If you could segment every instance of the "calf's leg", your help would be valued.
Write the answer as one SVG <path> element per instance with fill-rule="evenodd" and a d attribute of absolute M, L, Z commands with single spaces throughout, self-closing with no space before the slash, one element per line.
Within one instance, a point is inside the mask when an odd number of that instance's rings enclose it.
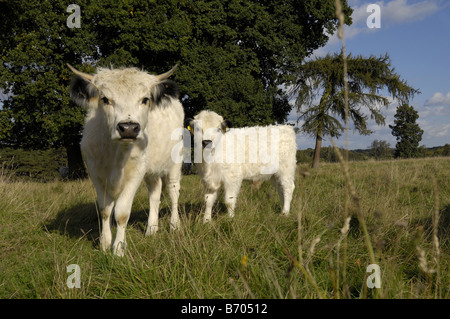
<path fill-rule="evenodd" d="M 204 216 L 203 222 L 206 223 L 210 221 L 211 219 L 212 212 L 212 208 L 217 198 L 217 193 L 218 189 L 215 190 L 210 188 L 207 188 L 205 195 L 205 202 L 206 206 Z"/>
<path fill-rule="evenodd" d="M 229 182 L 224 184 L 224 201 L 227 207 L 228 212 L 228 216 L 232 218 L 235 214 L 235 207 L 239 191 L 241 186 L 242 180 L 234 180 L 233 182 Z"/>

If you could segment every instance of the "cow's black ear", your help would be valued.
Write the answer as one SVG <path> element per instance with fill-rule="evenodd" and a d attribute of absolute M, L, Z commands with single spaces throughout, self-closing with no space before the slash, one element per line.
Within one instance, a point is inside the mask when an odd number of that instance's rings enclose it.
<path fill-rule="evenodd" d="M 72 79 L 70 84 L 69 91 L 71 99 L 78 105 L 84 107 L 88 104 L 89 100 L 93 98 L 98 97 L 98 91 L 96 87 L 89 81 L 77 75 L 75 75 Z"/>
<path fill-rule="evenodd" d="M 221 123 L 221 129 L 223 133 L 227 132 L 232 126 L 232 122 L 230 120 L 226 119 Z"/>
<path fill-rule="evenodd" d="M 160 105 L 162 102 L 167 101 L 171 98 L 178 99 L 179 97 L 179 89 L 177 84 L 173 81 L 169 80 L 165 80 L 154 87 L 152 91 L 152 100 L 156 105 Z"/>

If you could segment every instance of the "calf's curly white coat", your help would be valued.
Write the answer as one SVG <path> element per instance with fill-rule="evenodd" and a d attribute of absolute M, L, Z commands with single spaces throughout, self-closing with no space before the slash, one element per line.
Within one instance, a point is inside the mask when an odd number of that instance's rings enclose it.
<path fill-rule="evenodd" d="M 194 136 L 194 151 L 202 150 L 202 159 L 196 154 L 196 164 L 206 189 L 205 198 L 206 205 L 204 217 L 204 222 L 210 221 L 214 202 L 216 201 L 219 188 L 223 185 L 224 189 L 224 200 L 227 206 L 229 216 L 233 218 L 237 197 L 243 180 L 249 180 L 254 182 L 270 180 L 277 190 L 281 199 L 282 214 L 288 215 L 294 189 L 294 181 L 296 165 L 296 140 L 293 128 L 287 125 L 251 127 L 228 129 L 223 117 L 214 112 L 206 110 L 200 113 L 187 123 L 191 132 Z"/>

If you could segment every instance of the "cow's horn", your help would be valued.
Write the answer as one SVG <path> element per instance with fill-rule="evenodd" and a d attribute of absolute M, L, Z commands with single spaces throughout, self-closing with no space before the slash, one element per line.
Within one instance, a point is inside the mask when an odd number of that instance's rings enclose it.
<path fill-rule="evenodd" d="M 177 68 L 178 64 L 176 64 L 172 69 L 167 72 L 156 76 L 159 81 L 162 81 L 168 78 L 172 75 L 176 68 Z"/>
<path fill-rule="evenodd" d="M 67 62 L 67 65 L 73 73 L 90 81 L 92 80 L 94 76 L 90 74 L 85 73 L 77 70 L 69 64 Z"/>

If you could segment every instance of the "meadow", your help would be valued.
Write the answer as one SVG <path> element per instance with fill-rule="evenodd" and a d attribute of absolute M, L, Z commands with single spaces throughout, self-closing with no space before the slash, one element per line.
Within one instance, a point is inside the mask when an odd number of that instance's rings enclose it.
<path fill-rule="evenodd" d="M 128 248 L 124 259 L 100 251 L 98 239 L 100 226 L 97 214 L 95 190 L 90 180 L 41 183 L 11 179 L 6 172 L 0 172 L 0 298 L 432 298 L 445 299 L 450 297 L 450 157 L 384 161 L 349 162 L 349 173 L 355 196 L 346 202 L 346 181 L 340 164 L 322 163 L 319 170 L 308 170 L 306 164 L 298 166 L 295 191 L 290 216 L 281 216 L 278 194 L 269 182 L 258 187 L 244 182 L 238 199 L 235 219 L 228 219 L 222 199 L 216 204 L 211 224 L 202 224 L 203 198 L 204 191 L 199 175 L 183 176 L 180 197 L 181 230 L 169 231 L 169 197 L 163 192 L 158 235 L 144 237 L 149 209 L 146 188 L 142 185 L 135 199 L 127 231 Z M 371 274 L 366 267 L 374 261 L 380 268 L 380 288 L 368 288 L 367 280 Z M 71 272 L 66 267 L 77 264 L 80 271 L 80 288 L 70 288 L 67 284 Z"/>

